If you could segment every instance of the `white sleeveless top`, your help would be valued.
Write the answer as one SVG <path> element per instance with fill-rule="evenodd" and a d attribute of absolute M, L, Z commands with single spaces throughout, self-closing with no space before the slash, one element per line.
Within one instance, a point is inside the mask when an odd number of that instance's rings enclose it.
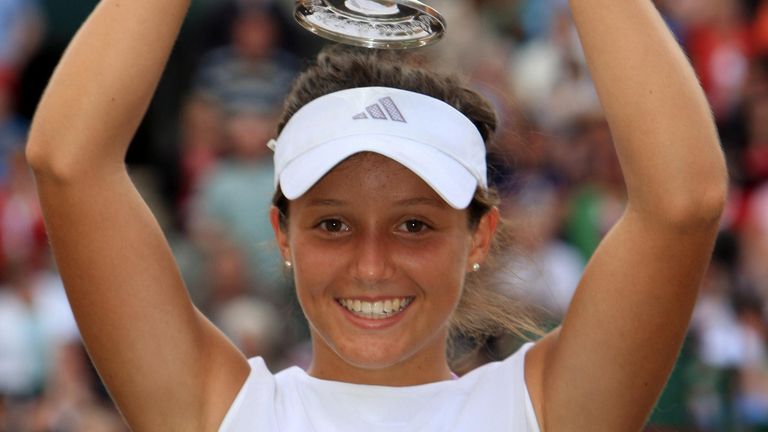
<path fill-rule="evenodd" d="M 317 432 L 352 432 L 481 431 L 540 432 L 524 379 L 524 356 L 532 344 L 528 343 L 506 360 L 484 365 L 456 380 L 406 387 L 391 387 L 354 384 L 316 379 L 295 366 L 273 376 L 259 357 L 250 360 L 251 372 L 225 417 L 219 432 L 284 431 Z"/>

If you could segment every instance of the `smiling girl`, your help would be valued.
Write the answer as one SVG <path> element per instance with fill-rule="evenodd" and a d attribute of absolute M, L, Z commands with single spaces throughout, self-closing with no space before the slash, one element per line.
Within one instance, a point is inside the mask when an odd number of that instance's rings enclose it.
<path fill-rule="evenodd" d="M 271 218 L 279 248 L 294 278 L 298 297 L 311 328 L 313 359 L 308 371 L 293 368 L 273 375 L 260 358 L 248 360 L 192 305 L 163 234 L 129 179 L 124 163 L 125 151 L 150 101 L 189 4 L 189 0 L 102 0 L 64 54 L 36 114 L 26 154 L 35 174 L 53 250 L 91 358 L 129 425 L 136 431 L 392 431 L 629 431 L 641 428 L 674 363 L 710 253 L 725 199 L 726 171 L 709 108 L 689 64 L 650 0 L 570 0 L 570 5 L 616 145 L 630 199 L 626 211 L 591 258 L 562 326 L 503 361 L 485 365 L 458 379 L 451 372 L 446 354 L 450 332 L 515 326 L 503 300 L 484 287 L 469 283 L 486 262 L 499 220 L 493 189 L 487 184 L 485 152 L 496 122 L 488 104 L 454 79 L 399 64 L 375 53 L 343 54 L 331 49 L 300 77 L 287 103 L 275 148 L 276 192 Z"/>

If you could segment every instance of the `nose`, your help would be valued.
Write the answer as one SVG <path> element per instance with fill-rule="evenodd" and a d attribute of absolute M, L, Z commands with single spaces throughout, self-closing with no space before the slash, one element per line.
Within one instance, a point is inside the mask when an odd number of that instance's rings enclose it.
<path fill-rule="evenodd" d="M 391 278 L 394 273 L 394 268 L 391 254 L 392 252 L 384 235 L 372 232 L 359 236 L 356 243 L 355 257 L 353 265 L 353 277 L 366 285 L 374 285 Z"/>

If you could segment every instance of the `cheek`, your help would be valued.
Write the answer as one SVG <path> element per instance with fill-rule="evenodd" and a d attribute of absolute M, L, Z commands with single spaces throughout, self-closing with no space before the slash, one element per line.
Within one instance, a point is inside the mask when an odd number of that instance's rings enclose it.
<path fill-rule="evenodd" d="M 297 297 L 307 317 L 311 321 L 318 316 L 323 316 L 325 309 L 336 306 L 327 301 L 335 294 L 335 290 L 347 283 L 349 276 L 350 256 L 355 255 L 348 250 L 349 248 L 336 245 L 308 236 L 297 236 L 290 241 L 293 264 L 293 275 Z"/>
<path fill-rule="evenodd" d="M 293 274 L 298 295 L 300 300 L 304 300 L 321 295 L 322 293 L 332 282 L 336 278 L 343 267 L 343 263 L 338 254 L 334 253 L 325 249 L 314 248 L 305 244 L 293 246 L 294 274 Z"/>
<path fill-rule="evenodd" d="M 428 299 L 428 305 L 440 310 L 438 316 L 449 315 L 457 305 L 460 299 L 466 275 L 466 268 L 468 249 L 465 242 L 452 241 L 446 243 L 404 252 L 399 266 L 405 276 L 419 286 L 423 293 Z"/>
<path fill-rule="evenodd" d="M 405 246 L 400 249 L 398 255 L 400 264 L 402 267 L 423 272 L 425 276 L 441 278 L 463 280 L 469 249 L 469 242 L 462 237 L 439 238 L 438 240 L 415 244 L 414 246 Z"/>

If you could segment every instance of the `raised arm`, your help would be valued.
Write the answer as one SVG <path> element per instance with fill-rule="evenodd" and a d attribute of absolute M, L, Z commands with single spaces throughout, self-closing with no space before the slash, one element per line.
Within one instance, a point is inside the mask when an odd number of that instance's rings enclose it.
<path fill-rule="evenodd" d="M 726 193 L 727 176 L 716 130 L 706 101 L 693 70 L 650 0 L 570 0 L 571 9 L 604 110 L 611 128 L 628 191 L 629 202 L 623 217 L 605 238 L 588 265 L 561 329 L 543 339 L 529 356 L 526 373 L 538 415 L 545 431 L 633 431 L 642 427 L 673 366 L 688 323 L 702 275 L 708 263 Z"/>
<path fill-rule="evenodd" d="M 215 430 L 249 370 L 240 353 L 193 307 L 161 230 L 130 180 L 124 164 L 125 152 L 149 104 L 188 8 L 189 0 L 102 0 L 70 45 L 49 84 L 34 119 L 26 154 L 34 171 L 51 243 L 71 303 L 90 356 L 122 413 L 134 430 Z"/>

